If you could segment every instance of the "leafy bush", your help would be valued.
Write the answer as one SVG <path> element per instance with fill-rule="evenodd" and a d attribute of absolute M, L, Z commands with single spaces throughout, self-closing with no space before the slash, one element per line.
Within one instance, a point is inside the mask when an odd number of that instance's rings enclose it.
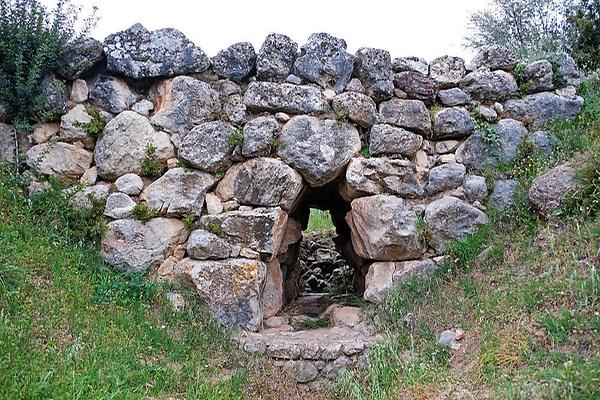
<path fill-rule="evenodd" d="M 0 105 L 5 108 L 7 120 L 26 124 L 39 109 L 45 100 L 40 83 L 43 77 L 56 69 L 61 54 L 68 45 L 87 33 L 95 21 L 95 10 L 92 16 L 83 21 L 83 28 L 79 32 L 75 28 L 79 19 L 80 9 L 72 4 L 70 0 L 58 0 L 54 8 L 51 12 L 38 0 L 2 0 L 0 5 Z"/>
<path fill-rule="evenodd" d="M 138 203 L 134 208 L 132 213 L 132 217 L 137 220 L 145 223 L 158 216 L 158 210 L 153 208 L 149 208 L 145 203 Z"/>
<path fill-rule="evenodd" d="M 74 125 L 77 127 L 83 128 L 88 135 L 96 139 L 100 137 L 103 132 L 106 125 L 106 121 L 102 115 L 98 110 L 89 107 L 84 111 L 93 119 L 87 123 L 83 123 L 76 121 Z"/>
<path fill-rule="evenodd" d="M 146 154 L 141 166 L 141 175 L 149 177 L 160 177 L 162 174 L 162 169 L 156 160 L 155 154 L 157 149 L 152 145 L 148 145 L 146 149 Z"/>

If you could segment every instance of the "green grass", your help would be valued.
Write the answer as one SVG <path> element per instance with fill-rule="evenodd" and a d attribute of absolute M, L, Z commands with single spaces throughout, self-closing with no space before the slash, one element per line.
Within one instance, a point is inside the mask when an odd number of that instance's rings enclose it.
<path fill-rule="evenodd" d="M 73 234 L 69 206 L 57 197 L 45 195 L 27 199 L 20 182 L 5 171 L 0 171 L 0 302 L 0 398 L 7 399 L 108 399 L 140 399 L 173 396 L 190 399 L 243 399 L 246 393 L 245 385 L 253 374 L 246 366 L 254 363 L 238 352 L 229 339 L 229 333 L 218 326 L 197 299 L 182 287 L 187 303 L 184 311 L 174 312 L 165 299 L 166 286 L 148 282 L 143 276 L 120 274 L 107 267 L 99 257 L 96 244 L 85 241 Z"/>
<path fill-rule="evenodd" d="M 310 209 L 310 213 L 308 225 L 306 232 L 320 232 L 329 231 L 335 229 L 335 227 L 332 221 L 330 213 L 326 211 L 315 209 Z"/>

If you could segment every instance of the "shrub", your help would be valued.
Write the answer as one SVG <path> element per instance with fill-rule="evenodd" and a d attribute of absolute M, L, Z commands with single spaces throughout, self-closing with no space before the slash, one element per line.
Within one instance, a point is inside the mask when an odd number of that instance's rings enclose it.
<path fill-rule="evenodd" d="M 243 134 L 242 130 L 238 128 L 228 137 L 228 143 L 234 146 L 242 145 L 243 143 Z"/>
<path fill-rule="evenodd" d="M 67 46 L 88 32 L 95 22 L 95 9 L 90 17 L 83 21 L 83 28 L 79 32 L 75 28 L 79 19 L 80 9 L 72 4 L 70 0 L 59 0 L 51 12 L 38 0 L 2 0 L 0 5 L 0 104 L 5 108 L 7 120 L 27 124 L 45 101 L 41 84 L 43 77 L 56 69 L 61 54 Z"/>
<path fill-rule="evenodd" d="M 87 134 L 95 139 L 99 138 L 103 132 L 106 125 L 106 121 L 102 115 L 98 110 L 91 108 L 86 108 L 86 113 L 93 119 L 87 123 L 83 123 L 76 121 L 74 126 L 83 128 Z"/>
<path fill-rule="evenodd" d="M 225 235 L 224 231 L 222 230 L 221 226 L 216 223 L 207 223 L 203 225 L 203 229 L 208 232 L 212 233 L 219 237 L 223 238 Z"/>
<path fill-rule="evenodd" d="M 132 217 L 137 220 L 145 223 L 158 216 L 158 210 L 153 208 L 149 208 L 145 203 L 138 203 L 134 208 L 132 213 Z"/>
<path fill-rule="evenodd" d="M 141 175 L 149 177 L 160 177 L 162 174 L 162 169 L 156 160 L 155 154 L 156 152 L 156 147 L 152 145 L 148 145 L 146 149 L 146 154 L 141 166 Z"/>
<path fill-rule="evenodd" d="M 197 219 L 196 215 L 192 214 L 186 214 L 182 219 L 183 222 L 185 226 L 188 230 L 191 230 L 194 226 Z"/>

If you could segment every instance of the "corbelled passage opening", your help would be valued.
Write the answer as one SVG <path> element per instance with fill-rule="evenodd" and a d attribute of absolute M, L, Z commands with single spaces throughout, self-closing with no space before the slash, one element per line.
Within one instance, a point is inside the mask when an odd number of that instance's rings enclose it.
<path fill-rule="evenodd" d="M 279 256 L 280 265 L 282 269 L 284 281 L 284 299 L 286 306 L 283 312 L 295 315 L 307 315 L 315 318 L 323 314 L 327 307 L 335 303 L 346 304 L 358 298 L 364 291 L 364 261 L 357 256 L 352 247 L 351 230 L 345 218 L 350 209 L 350 203 L 339 194 L 339 182 L 335 181 L 321 187 L 307 187 L 289 214 L 288 224 L 299 224 L 302 234 L 296 242 L 288 247 L 287 252 Z"/>

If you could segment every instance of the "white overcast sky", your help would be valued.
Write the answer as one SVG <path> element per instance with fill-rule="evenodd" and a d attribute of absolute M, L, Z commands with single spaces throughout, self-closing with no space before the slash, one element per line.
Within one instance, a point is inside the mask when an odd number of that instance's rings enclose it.
<path fill-rule="evenodd" d="M 250 41 L 258 51 L 266 35 L 272 32 L 285 33 L 302 46 L 312 32 L 327 32 L 346 40 L 350 53 L 361 47 L 374 47 L 388 50 L 393 57 L 415 55 L 429 60 L 445 54 L 461 56 L 469 59 L 472 53 L 462 47 L 463 39 L 468 31 L 468 18 L 471 13 L 488 5 L 488 0 L 364 0 L 360 1 L 304 0 L 287 1 L 279 0 L 212 0 L 208 1 L 180 0 L 73 0 L 88 9 L 95 4 L 99 7 L 100 20 L 91 35 L 101 40 L 110 34 L 127 28 L 139 21 L 150 30 L 168 27 L 173 27 L 181 31 L 210 56 L 236 42 Z M 50 6 L 56 0 L 42 0 Z"/>

